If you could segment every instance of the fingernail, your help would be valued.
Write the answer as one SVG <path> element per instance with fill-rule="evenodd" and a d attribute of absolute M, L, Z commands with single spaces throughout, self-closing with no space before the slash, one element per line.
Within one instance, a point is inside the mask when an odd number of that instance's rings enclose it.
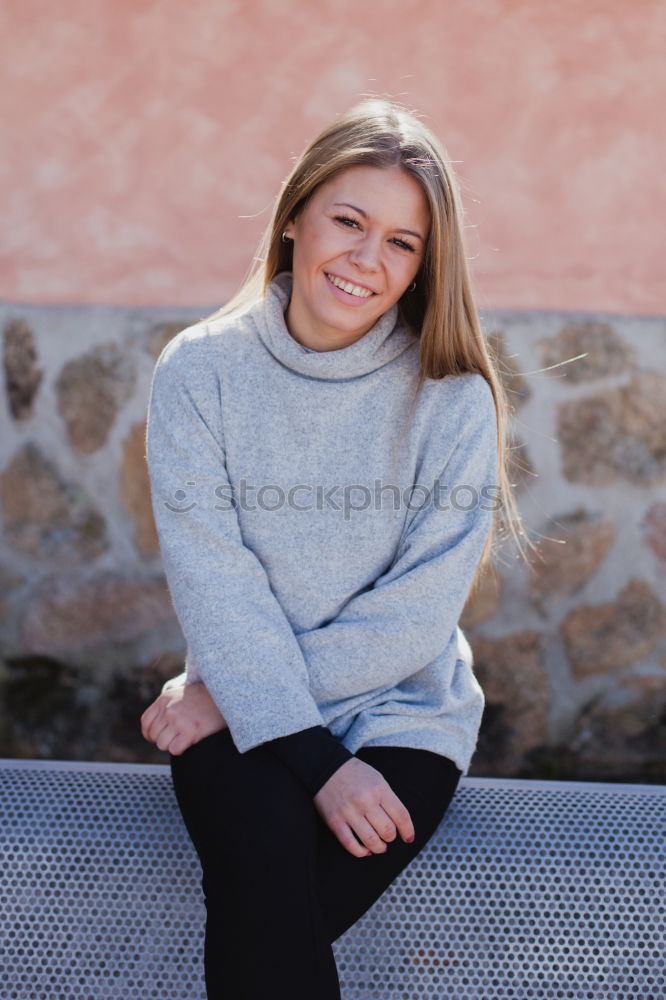
<path fill-rule="evenodd" d="M 414 841 L 415 837 L 414 834 L 413 836 L 404 839 L 406 843 L 411 843 Z"/>

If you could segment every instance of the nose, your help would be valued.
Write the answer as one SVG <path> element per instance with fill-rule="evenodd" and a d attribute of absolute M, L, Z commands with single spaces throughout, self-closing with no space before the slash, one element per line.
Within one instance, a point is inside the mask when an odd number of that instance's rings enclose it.
<path fill-rule="evenodd" d="M 370 234 L 366 234 L 361 240 L 357 241 L 349 254 L 350 261 L 357 266 L 360 271 L 370 272 L 379 270 L 381 248 L 380 243 L 380 239 Z"/>

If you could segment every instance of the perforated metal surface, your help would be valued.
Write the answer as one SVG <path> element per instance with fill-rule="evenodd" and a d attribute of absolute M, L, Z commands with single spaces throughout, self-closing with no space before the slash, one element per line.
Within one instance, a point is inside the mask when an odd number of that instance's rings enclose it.
<path fill-rule="evenodd" d="M 664 956 L 666 788 L 464 779 L 453 804 L 435 836 L 367 914 L 334 945 L 344 1000 L 417 1000 L 448 997 L 457 1000 L 495 1000 L 563 998 L 613 1000 L 666 998 L 666 960 Z M 153 997 L 163 1000 L 204 1000 L 201 961 L 204 916 L 199 865 L 178 813 L 167 767 L 0 761 L 2 907 L 0 911 L 0 1000 L 130 1000 Z"/>

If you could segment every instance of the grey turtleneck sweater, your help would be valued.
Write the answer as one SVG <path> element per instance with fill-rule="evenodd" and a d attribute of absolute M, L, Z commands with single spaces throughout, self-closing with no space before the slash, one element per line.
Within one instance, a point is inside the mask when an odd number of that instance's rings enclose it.
<path fill-rule="evenodd" d="M 383 745 L 421 748 L 447 756 L 465 773 L 475 748 L 484 699 L 473 673 L 472 651 L 458 623 L 489 530 L 497 493 L 497 434 L 494 402 L 488 382 L 475 372 L 426 382 L 410 416 L 419 364 L 417 338 L 399 322 L 396 306 L 382 316 L 370 331 L 349 347 L 327 352 L 310 351 L 291 337 L 284 319 L 292 278 L 285 271 L 271 283 L 264 298 L 236 317 L 200 322 L 182 331 L 165 346 L 156 363 L 150 393 L 146 444 L 153 508 L 168 585 L 187 644 L 186 681 L 203 680 L 225 719 L 239 753 L 263 744 L 282 755 L 313 791 L 362 746 Z"/>

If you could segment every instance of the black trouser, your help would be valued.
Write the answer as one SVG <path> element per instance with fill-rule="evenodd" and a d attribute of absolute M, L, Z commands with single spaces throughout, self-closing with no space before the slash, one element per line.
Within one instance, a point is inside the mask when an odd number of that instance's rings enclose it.
<path fill-rule="evenodd" d="M 399 833 L 384 853 L 358 858 L 347 851 L 319 815 L 306 788 L 278 758 L 262 745 L 239 754 L 226 728 L 169 760 L 179 807 L 203 868 L 202 883 L 207 913 L 204 962 L 208 999 L 216 1000 L 340 1000 L 339 980 L 331 943 L 356 922 L 427 843 L 439 825 L 458 785 L 460 772 L 449 759 L 429 751 L 398 747 L 364 747 L 355 755 L 381 772 L 410 814 L 415 831 L 415 842 L 406 845 Z"/>

